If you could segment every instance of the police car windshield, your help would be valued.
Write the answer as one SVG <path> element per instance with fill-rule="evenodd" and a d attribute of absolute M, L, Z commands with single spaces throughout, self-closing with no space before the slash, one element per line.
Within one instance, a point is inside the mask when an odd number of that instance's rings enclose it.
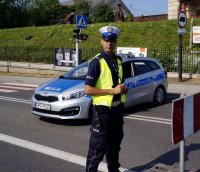
<path fill-rule="evenodd" d="M 87 75 L 88 69 L 88 62 L 85 62 L 81 64 L 76 67 L 75 67 L 71 70 L 67 72 L 64 76 L 60 77 L 60 78 L 67 79 L 72 79 L 81 80 L 85 80 Z"/>

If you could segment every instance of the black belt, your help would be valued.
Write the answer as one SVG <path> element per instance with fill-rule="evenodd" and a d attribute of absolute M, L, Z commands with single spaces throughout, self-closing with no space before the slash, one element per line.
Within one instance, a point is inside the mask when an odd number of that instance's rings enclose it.
<path fill-rule="evenodd" d="M 112 108 L 113 108 L 119 105 L 120 103 L 121 105 L 121 101 L 119 100 L 120 101 L 116 101 L 112 102 L 112 106 L 110 107 L 102 105 L 96 105 L 94 106 L 96 111 L 99 113 L 106 113 L 110 111 L 111 109 Z"/>
<path fill-rule="evenodd" d="M 96 105 L 94 106 L 96 111 L 99 113 L 106 113 L 110 111 L 111 107 L 106 106 L 102 105 Z"/>
<path fill-rule="evenodd" d="M 112 103 L 112 107 L 114 107 L 118 106 L 121 102 L 121 100 L 117 100 L 119 101 L 113 101 Z"/>

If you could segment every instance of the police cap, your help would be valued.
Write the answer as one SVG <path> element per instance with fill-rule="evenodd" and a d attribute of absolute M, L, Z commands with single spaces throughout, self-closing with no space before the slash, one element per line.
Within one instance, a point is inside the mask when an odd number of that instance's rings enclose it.
<path fill-rule="evenodd" d="M 120 35 L 120 31 L 117 27 L 109 26 L 105 26 L 99 29 L 101 30 L 99 30 L 101 33 L 102 39 L 106 41 L 115 41 L 118 37 Z"/>

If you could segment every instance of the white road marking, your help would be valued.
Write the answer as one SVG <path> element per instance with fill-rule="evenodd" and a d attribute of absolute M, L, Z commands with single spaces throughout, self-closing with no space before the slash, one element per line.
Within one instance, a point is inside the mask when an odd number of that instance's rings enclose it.
<path fill-rule="evenodd" d="M 1 96 L 0 97 L 1 100 L 5 100 L 17 102 L 22 103 L 30 104 L 30 100 L 21 99 L 9 97 Z"/>
<path fill-rule="evenodd" d="M 35 151 L 48 155 L 67 161 L 73 163 L 83 166 L 85 166 L 86 158 L 73 154 L 56 149 L 41 145 L 28 141 L 20 139 L 0 133 L 0 140 L 8 143 L 12 144 L 29 149 Z M 153 122 L 171 125 L 171 119 L 159 118 L 147 116 L 135 115 L 128 115 L 130 116 L 125 116 L 125 118 L 139 120 L 144 121 Z M 22 103 L 30 104 L 30 100 L 21 99 L 15 98 L 10 97 L 0 96 L 0 99 L 4 100 L 17 102 Z M 107 164 L 102 162 L 99 167 L 99 171 L 106 172 L 107 170 Z M 120 169 L 121 171 L 126 172 L 134 172 L 132 171 L 127 169 L 121 168 Z"/>
<path fill-rule="evenodd" d="M 28 87 L 32 87 L 35 88 L 39 86 L 37 85 L 31 84 L 27 84 L 13 83 L 2 83 L 0 84 L 7 85 L 20 86 Z"/>
<path fill-rule="evenodd" d="M 151 122 L 158 123 L 166 124 L 171 125 L 172 122 L 171 119 L 159 118 L 147 116 L 135 115 L 127 115 L 129 116 L 125 116 L 125 118 L 139 120 Z"/>
<path fill-rule="evenodd" d="M 171 125 L 171 119 L 159 118 L 149 116 L 135 115 L 127 115 L 129 116 L 124 116 L 124 118 L 138 120 L 151 122 L 158 123 L 166 124 Z M 3 100 L 12 101 L 20 103 L 23 103 L 30 104 L 30 100 L 22 99 L 14 98 L 10 97 L 0 96 L 0 99 Z"/>
<path fill-rule="evenodd" d="M 10 93 L 14 92 L 18 92 L 18 90 L 24 90 L 26 91 L 33 90 L 39 85 L 28 84 L 12 83 L 0 83 L 0 92 Z"/>
<path fill-rule="evenodd" d="M 73 154 L 63 151 L 53 148 L 49 147 L 39 144 L 25 140 L 14 137 L 0 133 L 0 140 L 4 142 L 5 142 L 18 146 L 34 151 L 41 153 L 57 158 L 73 163 L 78 165 L 85 166 L 86 162 L 86 158 L 78 155 Z M 102 161 L 98 169 L 99 171 L 106 172 L 107 170 L 107 164 L 103 162 Z M 124 168 L 120 168 L 121 171 L 126 172 L 134 172 L 132 171 Z"/>
<path fill-rule="evenodd" d="M 34 90 L 34 88 L 22 87 L 13 86 L 3 85 L 0 84 L 0 88 L 4 88 L 8 89 L 11 88 L 9 89 L 20 90 Z"/>
<path fill-rule="evenodd" d="M 0 92 L 10 93 L 15 92 L 17 92 L 17 90 L 13 90 L 5 89 L 0 89 Z"/>

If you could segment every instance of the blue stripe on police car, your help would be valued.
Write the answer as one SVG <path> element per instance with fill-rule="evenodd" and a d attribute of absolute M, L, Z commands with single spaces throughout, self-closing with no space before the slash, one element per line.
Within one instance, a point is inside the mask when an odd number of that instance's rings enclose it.
<path fill-rule="evenodd" d="M 61 93 L 62 92 L 66 91 L 66 90 L 78 85 L 79 84 L 83 83 L 83 80 L 67 80 L 67 81 L 64 79 L 59 79 L 55 80 L 56 81 L 50 83 L 47 85 L 46 85 L 40 89 L 40 91 L 44 91 L 57 92 Z"/>

